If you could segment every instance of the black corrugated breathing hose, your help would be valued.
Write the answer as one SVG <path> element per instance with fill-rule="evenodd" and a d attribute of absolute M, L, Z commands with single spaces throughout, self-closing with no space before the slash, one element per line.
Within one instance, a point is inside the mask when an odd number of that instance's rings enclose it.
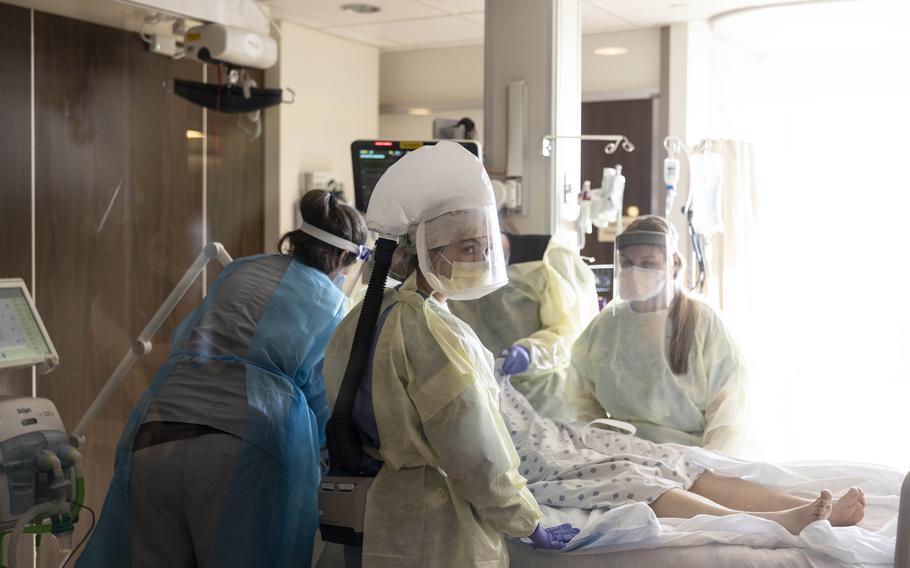
<path fill-rule="evenodd" d="M 379 238 L 373 255 L 374 265 L 355 332 L 351 352 L 342 382 L 327 429 L 326 436 L 330 459 L 330 475 L 366 475 L 361 465 L 364 454 L 360 438 L 353 420 L 354 404 L 366 366 L 369 362 L 375 329 L 382 305 L 386 281 L 397 242 L 391 239 Z"/>

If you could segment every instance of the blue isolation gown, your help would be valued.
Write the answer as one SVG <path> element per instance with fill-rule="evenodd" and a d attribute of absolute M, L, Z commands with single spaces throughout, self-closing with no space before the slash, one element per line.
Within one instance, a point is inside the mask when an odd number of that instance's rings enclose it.
<path fill-rule="evenodd" d="M 195 393 L 200 400 L 206 398 L 206 390 L 245 389 L 245 405 L 241 404 L 238 421 L 214 411 L 196 420 L 182 416 L 158 418 L 210 425 L 241 437 L 242 442 L 208 560 L 208 566 L 309 566 L 318 519 L 317 497 L 320 478 L 319 455 L 329 414 L 322 375 L 322 363 L 326 345 L 345 312 L 344 296 L 324 273 L 283 255 L 262 255 L 237 260 L 227 267 L 211 287 L 204 302 L 177 327 L 172 339 L 172 353 L 132 412 L 115 452 L 115 469 L 98 525 L 77 565 L 84 568 L 130 566 L 129 482 L 135 434 L 142 423 L 147 421 L 161 398 L 185 399 L 173 393 Z M 186 387 L 194 372 L 203 378 L 191 389 Z"/>

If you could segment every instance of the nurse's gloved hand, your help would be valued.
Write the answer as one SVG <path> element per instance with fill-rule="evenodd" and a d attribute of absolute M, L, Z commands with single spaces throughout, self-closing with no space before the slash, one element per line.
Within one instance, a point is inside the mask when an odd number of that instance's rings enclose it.
<path fill-rule="evenodd" d="M 528 370 L 530 363 L 530 353 L 526 348 L 519 345 L 513 345 L 502 351 L 501 356 L 505 358 L 502 368 L 504 373 L 510 375 L 515 375 L 523 373 Z"/>
<path fill-rule="evenodd" d="M 548 528 L 544 528 L 539 524 L 529 538 L 535 548 L 548 549 L 562 549 L 581 531 L 568 523 Z"/>

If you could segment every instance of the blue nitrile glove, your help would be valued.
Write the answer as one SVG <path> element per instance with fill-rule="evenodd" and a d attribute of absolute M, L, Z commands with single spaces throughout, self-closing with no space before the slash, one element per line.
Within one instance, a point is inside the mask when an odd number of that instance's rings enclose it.
<path fill-rule="evenodd" d="M 535 548 L 548 549 L 562 549 L 581 531 L 568 523 L 548 528 L 544 528 L 539 524 L 529 538 Z"/>
<path fill-rule="evenodd" d="M 530 353 L 526 348 L 519 345 L 513 345 L 502 351 L 501 356 L 505 358 L 502 369 L 505 374 L 512 375 L 522 374 L 528 370 L 530 362 Z"/>

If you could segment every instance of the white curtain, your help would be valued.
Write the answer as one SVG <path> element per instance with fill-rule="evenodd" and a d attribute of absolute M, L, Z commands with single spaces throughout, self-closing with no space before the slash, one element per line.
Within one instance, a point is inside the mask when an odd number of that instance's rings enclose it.
<path fill-rule="evenodd" d="M 910 398 L 910 257 L 907 253 L 910 188 L 906 136 L 910 130 L 909 79 L 906 71 L 907 37 L 899 22 L 907 22 L 906 4 L 888 7 L 879 2 L 800 5 L 799 11 L 767 10 L 750 20 L 747 14 L 715 34 L 712 73 L 714 131 L 752 143 L 754 162 L 745 144 L 724 143 L 721 151 L 737 156 L 728 160 L 734 180 L 725 194 L 726 233 L 716 241 L 716 266 L 723 274 L 713 290 L 747 351 L 752 382 L 754 434 L 766 460 L 841 459 L 910 467 L 910 449 L 902 442 Z"/>
<path fill-rule="evenodd" d="M 753 148 L 749 142 L 734 140 L 715 140 L 707 142 L 705 150 L 719 155 L 722 163 L 721 206 L 725 231 L 712 237 L 708 257 L 710 269 L 706 290 L 707 298 L 724 311 L 726 321 L 735 329 L 743 328 L 748 325 L 751 315 L 752 299 L 755 295 L 754 285 L 757 281 L 757 267 L 750 261 L 755 255 L 754 247 L 758 231 L 758 201 L 760 196 L 755 177 L 755 168 Z"/>

